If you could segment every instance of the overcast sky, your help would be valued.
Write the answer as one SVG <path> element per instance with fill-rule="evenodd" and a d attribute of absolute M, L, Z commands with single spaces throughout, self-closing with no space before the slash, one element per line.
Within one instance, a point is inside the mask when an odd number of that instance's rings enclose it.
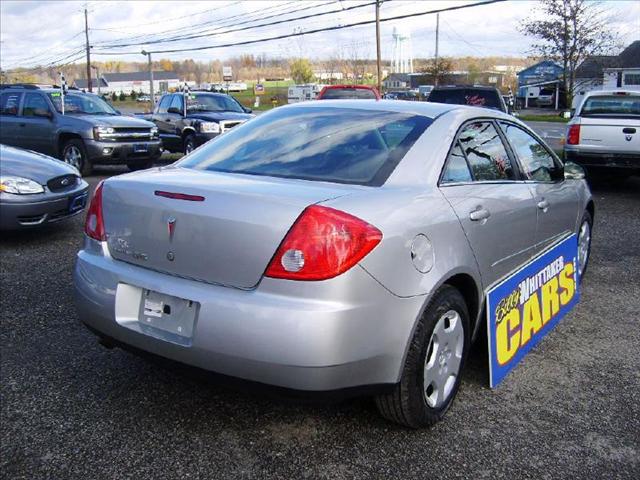
<path fill-rule="evenodd" d="M 19 66 L 27 67 L 59 60 L 68 61 L 81 57 L 84 44 L 84 4 L 88 3 L 90 36 L 95 60 L 145 60 L 138 52 L 144 48 L 150 51 L 217 45 L 288 34 L 300 29 L 304 31 L 374 19 L 374 6 L 367 6 L 347 11 L 341 9 L 368 3 L 372 0 L 338 1 L 323 0 L 311 1 L 134 1 L 22 1 L 1 0 L 0 5 L 0 64 L 3 69 Z M 532 41 L 518 32 L 517 25 L 536 5 L 536 1 L 511 1 L 440 13 L 440 54 L 448 56 L 526 56 Z M 304 36 L 249 45 L 179 53 L 157 53 L 154 58 L 210 60 L 221 59 L 245 53 L 273 57 L 303 56 L 315 58 L 333 56 L 337 50 L 357 48 L 362 56 L 375 58 L 375 25 L 367 25 L 337 31 L 308 34 Z M 410 34 L 414 57 L 428 57 L 434 54 L 436 15 L 426 15 L 412 18 L 381 23 L 382 58 L 391 58 L 393 28 Z M 611 16 L 611 29 L 619 33 L 623 46 L 640 38 L 640 1 L 605 1 L 605 6 Z M 393 0 L 382 3 L 381 18 L 472 3 L 460 0 L 440 1 L 414 1 Z M 228 33 L 223 32 L 256 24 L 277 21 L 331 10 L 341 10 L 337 13 L 282 24 Z M 135 45 L 119 48 L 108 45 L 127 43 L 137 44 L 184 34 L 208 35 L 198 38 L 170 43 Z M 110 52 L 102 56 L 97 52 Z"/>

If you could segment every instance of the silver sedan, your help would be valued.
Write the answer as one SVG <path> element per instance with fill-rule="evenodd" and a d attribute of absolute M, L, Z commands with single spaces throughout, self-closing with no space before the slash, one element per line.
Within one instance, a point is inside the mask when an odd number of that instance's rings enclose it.
<path fill-rule="evenodd" d="M 579 167 L 563 164 L 529 128 L 511 116 L 493 110 L 432 103 L 381 101 L 322 101 L 286 106 L 257 117 L 204 145 L 173 165 L 111 178 L 98 186 L 87 214 L 85 247 L 79 252 L 74 274 L 78 310 L 83 322 L 107 344 L 123 345 L 230 376 L 296 390 L 373 394 L 383 416 L 411 427 L 427 426 L 442 418 L 456 394 L 467 354 L 483 323 L 483 298 L 488 288 L 555 243 L 574 233 L 580 235 L 580 274 L 587 267 L 594 205 Z"/>

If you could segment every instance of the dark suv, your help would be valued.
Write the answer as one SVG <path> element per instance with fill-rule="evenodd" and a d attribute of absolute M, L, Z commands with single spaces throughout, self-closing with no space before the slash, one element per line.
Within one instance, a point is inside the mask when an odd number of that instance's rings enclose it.
<path fill-rule="evenodd" d="M 158 129 L 164 149 L 173 152 L 189 153 L 197 147 L 227 130 L 253 117 L 251 110 L 244 107 L 233 97 L 225 94 L 206 92 L 192 92 L 190 93 L 177 93 L 167 94 L 162 97 L 151 117 Z"/>
<path fill-rule="evenodd" d="M 43 88 L 33 85 L 5 85 L 0 88 L 0 143 L 36 151 L 59 158 L 75 167 L 84 175 L 90 174 L 94 164 L 125 164 L 132 170 L 149 168 L 162 152 L 157 128 L 148 121 L 122 115 L 97 95 L 70 89 L 64 96 L 64 115 L 62 107 L 62 91 L 58 88 Z"/>
<path fill-rule="evenodd" d="M 509 114 L 509 111 L 499 90 L 495 87 L 483 86 L 477 86 L 439 86 L 432 89 L 427 100 L 429 102 L 474 106 L 495 109 Z"/>

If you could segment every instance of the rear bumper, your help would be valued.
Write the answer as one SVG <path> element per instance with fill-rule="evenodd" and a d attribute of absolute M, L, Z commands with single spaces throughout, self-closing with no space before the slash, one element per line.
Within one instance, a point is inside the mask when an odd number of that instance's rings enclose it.
<path fill-rule="evenodd" d="M 67 219 L 81 213 L 86 209 L 88 185 L 84 180 L 80 185 L 72 190 L 59 194 L 48 193 L 45 198 L 35 201 L 25 196 L 18 196 L 3 194 L 0 200 L 0 230 L 15 230 L 33 228 Z"/>
<path fill-rule="evenodd" d="M 161 156 L 162 152 L 160 139 L 152 141 L 128 142 L 116 142 L 89 140 L 85 140 L 88 156 L 92 163 L 99 164 L 123 164 L 140 162 L 144 162 L 150 160 L 155 160 Z"/>
<path fill-rule="evenodd" d="M 640 152 L 600 152 L 586 151 L 576 147 L 565 146 L 564 152 L 565 156 L 565 160 L 570 161 L 589 168 L 603 168 L 615 170 L 621 170 L 640 171 Z"/>
<path fill-rule="evenodd" d="M 99 334 L 137 349 L 210 371 L 255 382 L 302 391 L 327 391 L 396 383 L 399 379 L 406 349 L 414 324 L 425 300 L 424 296 L 405 298 L 393 296 L 358 266 L 334 279 L 322 282 L 294 282 L 264 278 L 255 290 L 246 291 L 178 278 L 113 260 L 104 246 L 87 239 L 84 251 L 79 252 L 74 273 L 77 308 L 82 321 Z M 200 306 L 192 336 L 185 345 L 163 339 L 163 333 L 143 329 L 136 318 L 123 320 L 120 314 L 123 296 L 116 301 L 119 284 L 126 284 L 197 302 Z M 130 308 L 137 309 L 141 299 L 133 298 Z"/>

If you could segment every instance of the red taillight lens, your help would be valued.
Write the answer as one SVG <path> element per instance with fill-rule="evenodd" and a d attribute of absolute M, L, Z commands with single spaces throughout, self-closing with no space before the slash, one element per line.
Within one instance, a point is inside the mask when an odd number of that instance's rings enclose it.
<path fill-rule="evenodd" d="M 580 124 L 574 124 L 569 126 L 569 128 L 567 136 L 567 144 L 572 145 L 576 145 L 580 143 Z"/>
<path fill-rule="evenodd" d="M 88 210 L 85 222 L 85 234 L 96 240 L 101 241 L 107 240 L 106 239 L 104 228 L 104 222 L 102 204 L 102 196 L 103 182 L 100 182 L 96 188 Z"/>
<path fill-rule="evenodd" d="M 383 235 L 377 228 L 356 217 L 332 208 L 319 206 L 310 206 L 304 210 L 282 242 L 265 273 L 269 277 L 294 280 L 323 280 L 335 277 L 348 270 L 356 264 L 380 243 Z"/>

